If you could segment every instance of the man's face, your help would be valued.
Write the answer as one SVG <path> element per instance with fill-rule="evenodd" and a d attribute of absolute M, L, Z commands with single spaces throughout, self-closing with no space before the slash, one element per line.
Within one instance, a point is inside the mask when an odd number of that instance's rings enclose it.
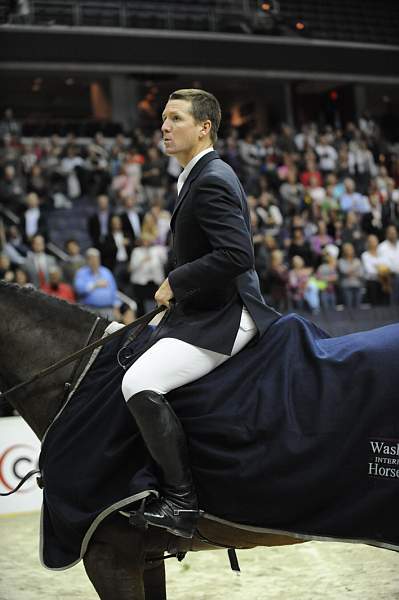
<path fill-rule="evenodd" d="M 109 200 L 107 196 L 105 195 L 101 195 L 97 197 L 97 201 L 98 209 L 101 210 L 107 210 L 109 207 Z"/>
<path fill-rule="evenodd" d="M 35 252 L 39 253 L 44 251 L 45 249 L 45 245 L 44 238 L 41 236 L 35 236 L 32 241 L 32 248 L 33 252 Z"/>
<path fill-rule="evenodd" d="M 69 241 L 67 245 L 67 253 L 71 256 L 75 256 L 79 254 L 80 252 L 80 248 L 77 242 L 73 241 Z"/>
<path fill-rule="evenodd" d="M 61 272 L 58 270 L 53 269 L 49 274 L 49 278 L 50 284 L 54 285 L 58 285 L 61 281 Z"/>
<path fill-rule="evenodd" d="M 202 129 L 202 124 L 195 122 L 191 110 L 191 101 L 177 99 L 168 101 L 162 114 L 163 124 L 161 128 L 165 145 L 165 150 L 168 155 L 184 154 L 189 153 L 192 148 L 197 144 L 200 138 L 200 133 Z"/>
<path fill-rule="evenodd" d="M 95 271 L 99 268 L 100 264 L 100 257 L 96 255 L 88 255 L 87 258 L 87 263 L 91 270 Z"/>
<path fill-rule="evenodd" d="M 398 237 L 397 231 L 396 228 L 391 226 L 387 228 L 387 234 L 386 236 L 389 241 L 394 244 L 396 244 Z"/>

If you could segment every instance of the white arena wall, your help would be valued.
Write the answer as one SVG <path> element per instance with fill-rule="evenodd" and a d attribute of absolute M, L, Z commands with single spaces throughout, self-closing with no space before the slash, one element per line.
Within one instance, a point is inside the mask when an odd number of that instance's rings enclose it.
<path fill-rule="evenodd" d="M 40 442 L 36 436 L 21 417 L 5 417 L 0 419 L 0 493 L 7 492 L 14 488 L 28 471 L 37 468 L 40 450 Z M 10 496 L 0 498 L 0 514 L 7 514 L 21 512 L 27 512 L 40 509 L 42 501 L 42 492 L 36 484 L 36 476 L 33 476 L 24 484 L 20 490 Z"/>

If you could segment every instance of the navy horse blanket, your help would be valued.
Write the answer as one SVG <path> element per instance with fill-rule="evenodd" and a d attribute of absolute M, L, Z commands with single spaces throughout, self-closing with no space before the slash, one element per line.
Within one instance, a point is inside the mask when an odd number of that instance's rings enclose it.
<path fill-rule="evenodd" d="M 370 331 L 333 338 L 302 317 L 287 314 L 274 323 L 264 336 L 206 376 L 169 394 L 168 398 L 183 425 L 188 439 L 191 464 L 201 508 L 207 513 L 225 521 L 294 535 L 308 539 L 332 539 L 363 542 L 399 551 L 399 323 Z M 48 568 L 65 568 L 74 564 L 83 556 L 91 535 L 101 520 L 136 499 L 159 488 L 156 470 L 150 459 L 120 390 L 124 370 L 116 360 L 121 341 L 115 340 L 103 348 L 76 391 L 48 431 L 43 443 L 40 462 L 45 484 L 42 517 L 42 561 Z M 132 362 L 148 339 L 150 333 L 144 332 L 131 344 Z"/>

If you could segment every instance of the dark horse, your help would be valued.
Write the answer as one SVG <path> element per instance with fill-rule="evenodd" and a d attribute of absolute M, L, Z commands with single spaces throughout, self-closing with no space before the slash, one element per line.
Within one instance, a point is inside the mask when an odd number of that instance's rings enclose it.
<path fill-rule="evenodd" d="M 252 548 L 259 545 L 264 546 L 286 545 L 297 543 L 301 540 L 282 535 L 242 530 L 202 518 L 198 530 L 198 535 L 192 540 L 184 540 L 158 529 L 150 529 L 144 533 L 131 527 L 125 518 L 117 524 L 106 520 L 97 528 L 84 557 L 84 565 L 88 576 L 102 600 L 165 600 L 166 596 L 164 562 L 161 557 L 169 550 L 182 552 L 221 548 Z M 96 318 L 92 313 L 30 289 L 0 282 L 0 344 L 2 349 L 0 360 L 0 387 L 2 391 L 27 380 L 39 371 L 83 347 Z M 10 402 L 40 439 L 60 409 L 64 396 L 64 385 L 70 378 L 74 365 L 72 364 L 42 379 L 10 396 Z M 102 320 L 97 330 L 97 337 L 101 336 L 109 322 Z"/>

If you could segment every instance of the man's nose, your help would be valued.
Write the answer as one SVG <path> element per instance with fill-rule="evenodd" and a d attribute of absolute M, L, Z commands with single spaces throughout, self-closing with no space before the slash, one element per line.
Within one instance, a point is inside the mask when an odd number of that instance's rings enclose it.
<path fill-rule="evenodd" d="M 168 119 L 166 119 L 163 123 L 161 129 L 162 132 L 166 131 L 170 131 L 170 123 Z"/>

